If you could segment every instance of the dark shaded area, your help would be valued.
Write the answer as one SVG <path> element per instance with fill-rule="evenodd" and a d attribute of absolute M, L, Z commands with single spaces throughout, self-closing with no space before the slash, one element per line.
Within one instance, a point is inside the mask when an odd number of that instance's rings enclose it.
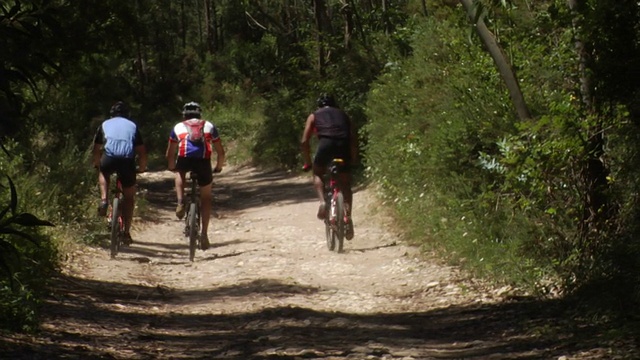
<path fill-rule="evenodd" d="M 172 313 L 121 312 L 105 309 L 101 303 L 118 303 L 129 309 L 159 307 L 167 303 L 194 304 L 221 301 L 226 297 L 287 297 L 302 293 L 313 293 L 319 289 L 282 283 L 269 279 L 198 291 L 176 291 L 172 289 L 98 282 L 76 278 L 60 277 L 56 280 L 54 295 L 47 301 L 45 309 L 52 323 L 81 324 L 91 323 L 101 331 L 80 333 L 43 330 L 34 339 L 26 336 L 0 337 L 0 357 L 4 359 L 113 359 L 120 358 L 143 359 L 172 358 L 221 359 L 294 359 L 330 357 L 359 359 L 380 357 L 397 358 L 409 356 L 414 359 L 554 359 L 610 345 L 602 335 L 616 330 L 616 324 L 576 316 L 575 304 L 564 301 L 541 301 L 536 300 L 472 306 L 456 306 L 419 312 L 392 314 L 377 313 L 361 315 L 339 312 L 321 312 L 299 307 L 279 307 L 234 315 L 218 314 L 196 315 Z M 638 352 L 619 353 L 619 359 L 637 358 Z M 633 339 L 628 343 L 619 343 L 618 349 L 633 349 Z M 610 359 L 615 354 L 600 354 Z"/>
<path fill-rule="evenodd" d="M 248 177 L 241 185 L 235 186 L 219 185 L 218 177 L 233 176 L 232 173 L 215 174 L 213 186 L 213 208 L 215 213 L 231 213 L 244 211 L 253 207 L 272 206 L 278 206 L 279 204 L 296 203 L 316 199 L 311 182 L 299 184 L 286 183 L 281 181 L 297 176 L 280 170 L 274 170 L 257 173 Z M 149 209 L 149 213 L 141 215 L 144 221 L 157 221 L 159 210 L 173 211 L 176 204 L 176 199 L 173 179 L 140 179 L 139 184 L 140 188 L 147 190 L 146 201 L 154 208 L 158 210 Z M 188 196 L 189 191 L 187 187 L 185 196 Z"/>

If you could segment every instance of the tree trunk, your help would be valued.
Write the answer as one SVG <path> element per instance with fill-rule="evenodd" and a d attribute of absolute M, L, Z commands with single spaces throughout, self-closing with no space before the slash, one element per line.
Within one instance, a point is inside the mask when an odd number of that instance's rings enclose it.
<path fill-rule="evenodd" d="M 325 60 L 324 49 L 324 30 L 323 26 L 324 22 L 325 6 L 325 0 L 313 0 L 316 29 L 317 55 L 317 69 L 318 73 L 322 76 L 325 72 L 324 67 Z"/>
<path fill-rule="evenodd" d="M 585 44 L 580 33 L 581 24 L 578 19 L 579 17 L 579 7 L 582 5 L 576 0 L 567 0 L 567 5 L 574 14 L 573 25 L 575 34 L 575 48 L 578 56 L 579 62 L 580 85 L 581 99 L 586 109 L 592 109 L 592 92 L 591 79 L 588 75 L 587 71 L 588 67 L 589 57 Z"/>
<path fill-rule="evenodd" d="M 421 3 L 423 12 L 423 16 L 428 17 L 429 14 L 428 11 L 426 3 L 426 0 L 422 0 Z"/>
<path fill-rule="evenodd" d="M 216 53 L 223 47 L 220 41 L 221 37 L 218 30 L 219 30 L 216 2 L 215 0 L 211 0 L 211 27 L 213 35 L 212 40 L 212 44 L 213 52 Z"/>
<path fill-rule="evenodd" d="M 383 20 L 384 24 L 383 24 L 385 32 L 385 35 L 389 35 L 391 31 L 391 25 L 389 20 L 388 11 L 388 7 L 387 0 L 382 0 L 382 8 Z"/>
<path fill-rule="evenodd" d="M 460 0 L 467 13 L 470 20 L 474 25 L 477 32 L 495 63 L 501 76 L 505 82 L 513 104 L 520 120 L 530 120 L 531 116 L 521 90 L 514 71 L 492 32 L 487 27 L 482 17 L 478 16 L 472 0 Z"/>
<path fill-rule="evenodd" d="M 353 12 L 350 4 L 345 1 L 342 4 L 341 11 L 343 15 L 345 21 L 344 30 L 344 45 L 345 49 L 350 49 L 350 41 L 354 30 L 353 19 Z"/>
<path fill-rule="evenodd" d="M 203 36 L 202 15 L 201 6 L 196 6 L 198 26 L 197 28 L 198 32 L 198 39 L 199 41 L 198 46 L 198 50 L 199 54 L 201 50 L 204 46 L 203 41 Z M 206 5 L 206 0 L 204 1 Z M 199 3 L 199 0 L 196 1 Z"/>
<path fill-rule="evenodd" d="M 607 180 L 608 170 L 602 159 L 605 153 L 605 142 L 602 123 L 598 120 L 587 129 L 585 149 L 586 155 L 586 163 L 584 167 L 582 176 L 585 188 L 584 201 L 584 207 L 579 245 L 583 265 L 587 265 L 591 260 L 593 254 L 600 245 L 598 241 L 600 231 L 606 224 L 609 215 L 609 201 L 606 193 L 608 185 Z M 567 5 L 574 14 L 573 23 L 575 38 L 575 47 L 578 58 L 580 92 L 586 118 L 598 119 L 602 116 L 598 112 L 593 89 L 593 81 L 589 69 L 592 59 L 584 38 L 584 31 L 580 12 L 585 2 L 576 0 L 567 0 Z"/>
<path fill-rule="evenodd" d="M 213 54 L 215 51 L 215 36 L 214 29 L 212 25 L 214 21 L 212 18 L 211 0 L 204 0 L 205 30 L 206 48 L 209 54 Z"/>
<path fill-rule="evenodd" d="M 187 27 L 185 9 L 185 0 L 181 0 L 181 28 L 180 33 L 181 31 L 181 36 L 182 46 L 183 50 L 186 49 L 186 41 Z"/>

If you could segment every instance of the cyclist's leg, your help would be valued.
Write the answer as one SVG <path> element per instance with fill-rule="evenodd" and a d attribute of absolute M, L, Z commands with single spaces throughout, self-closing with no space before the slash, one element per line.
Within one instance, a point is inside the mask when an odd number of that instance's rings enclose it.
<path fill-rule="evenodd" d="M 176 164 L 175 188 L 176 192 L 176 197 L 179 204 L 184 202 L 184 188 L 186 172 L 190 170 L 188 158 L 178 157 Z"/>
<path fill-rule="evenodd" d="M 351 211 L 352 207 L 353 195 L 351 184 L 351 172 L 346 168 L 345 171 L 340 173 L 340 179 L 342 187 L 345 203 L 345 209 L 348 217 L 351 218 Z"/>
<path fill-rule="evenodd" d="M 212 183 L 207 184 L 209 185 L 199 186 L 201 206 L 202 230 L 202 234 L 207 234 L 211 213 L 212 203 L 212 198 L 211 194 L 212 188 Z"/>
<path fill-rule="evenodd" d="M 202 234 L 207 234 L 208 227 L 211 213 L 211 194 L 213 177 L 212 174 L 212 167 L 210 159 L 200 159 L 199 163 L 196 170 L 197 172 L 201 206 L 200 208 L 202 221 Z"/>
<path fill-rule="evenodd" d="M 351 184 L 351 174 L 349 169 L 345 168 L 343 172 L 341 172 L 339 176 L 343 193 L 345 206 L 345 211 L 347 219 L 346 221 L 345 238 L 349 240 L 353 239 L 354 235 L 354 228 L 352 216 L 353 194 Z"/>
<path fill-rule="evenodd" d="M 313 160 L 313 185 L 319 200 L 319 206 L 317 216 L 320 220 L 324 218 L 324 208 L 325 204 L 324 195 L 324 180 L 326 173 L 328 164 L 329 164 L 333 157 L 332 140 L 325 138 L 321 138 L 319 141 L 316 153 Z"/>
<path fill-rule="evenodd" d="M 101 200 L 100 204 L 98 208 L 98 214 L 105 217 L 108 206 L 108 194 L 110 182 L 110 178 L 111 174 L 115 171 L 114 164 L 114 159 L 110 158 L 105 155 L 103 155 L 101 159 L 98 174 L 98 180 L 100 191 L 101 196 Z"/>
<path fill-rule="evenodd" d="M 313 184 L 317 194 L 318 198 L 321 203 L 324 203 L 324 176 L 326 172 L 326 166 L 314 163 L 313 168 Z"/>
<path fill-rule="evenodd" d="M 125 234 L 129 234 L 131 226 L 134 208 L 135 204 L 136 180 L 135 163 L 133 159 L 123 159 L 119 165 L 118 173 L 122 185 L 123 199 L 122 215 L 123 215 Z"/>
<path fill-rule="evenodd" d="M 126 187 L 125 188 L 123 184 L 123 203 L 122 212 L 124 223 L 124 229 L 126 234 L 129 234 L 132 222 L 133 213 L 135 205 L 135 193 L 136 189 L 135 185 L 133 186 Z"/>
<path fill-rule="evenodd" d="M 348 141 L 342 141 L 337 145 L 339 156 L 345 160 L 344 166 L 341 170 L 339 176 L 345 204 L 345 211 L 347 220 L 345 236 L 348 241 L 354 238 L 354 229 L 352 215 L 353 203 L 352 180 L 350 156 L 350 147 Z"/>
<path fill-rule="evenodd" d="M 212 195 L 211 194 L 213 177 L 212 176 L 212 167 L 210 159 L 201 159 L 197 165 L 198 183 L 200 195 L 200 212 L 202 225 L 200 237 L 201 243 L 200 243 L 202 250 L 207 250 L 210 245 L 208 238 L 208 228 L 210 220 L 211 212 Z"/>
<path fill-rule="evenodd" d="M 345 202 L 345 209 L 348 217 L 351 218 L 352 200 L 353 199 L 351 186 L 352 184 L 352 180 L 350 154 L 350 146 L 348 140 L 341 140 L 336 143 L 336 152 L 340 158 L 344 159 L 344 165 L 340 172 L 339 176 Z"/>
<path fill-rule="evenodd" d="M 313 185 L 317 195 L 319 201 L 319 205 L 317 213 L 317 219 L 325 219 L 325 210 L 324 187 L 324 175 L 326 172 L 326 166 L 318 165 L 314 163 L 313 168 Z"/>
<path fill-rule="evenodd" d="M 108 202 L 108 195 L 109 177 L 105 175 L 102 171 L 99 171 L 98 179 L 100 190 L 101 196 L 101 200 L 104 202 Z"/>
<path fill-rule="evenodd" d="M 175 187 L 177 203 L 176 210 L 176 216 L 181 220 L 185 213 L 184 191 L 186 172 L 190 170 L 190 162 L 188 158 L 178 157 L 176 164 L 176 172 L 174 181 L 175 183 Z"/>

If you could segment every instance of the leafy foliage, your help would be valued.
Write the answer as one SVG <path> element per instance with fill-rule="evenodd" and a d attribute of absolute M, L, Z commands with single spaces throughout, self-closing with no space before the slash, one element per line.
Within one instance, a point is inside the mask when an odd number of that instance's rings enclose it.
<path fill-rule="evenodd" d="M 565 291 L 597 287 L 608 281 L 616 298 L 638 299 L 638 262 L 620 253 L 636 254 L 637 222 L 637 190 L 629 181 L 635 168 L 637 143 L 630 134 L 636 133 L 637 111 L 626 111 L 638 108 L 628 95 L 637 93 L 637 75 L 619 80 L 603 57 L 597 56 L 594 63 L 576 63 L 575 30 L 588 42 L 589 49 L 622 56 L 621 63 L 635 62 L 638 45 L 638 5 L 631 2 L 582 7 L 578 23 L 585 26 L 575 29 L 576 18 L 565 5 L 551 2 L 525 8 L 496 4 L 485 4 L 499 41 L 505 46 L 516 70 L 535 119 L 529 123 L 517 123 L 493 66 L 481 49 L 464 37 L 465 22 L 455 22 L 453 16 L 447 15 L 447 21 L 433 19 L 414 29 L 412 57 L 390 64 L 372 88 L 368 103 L 369 124 L 365 128 L 368 139 L 367 151 L 370 176 L 379 182 L 413 237 L 421 241 L 426 237 L 430 246 L 446 249 L 452 260 L 503 281 L 546 292 L 558 287 Z M 590 67 L 596 98 L 588 100 L 594 107 L 585 107 L 582 90 L 587 83 L 579 66 Z M 594 191 L 593 163 L 603 164 L 598 175 L 608 174 L 607 182 Z M 624 13 L 614 27 L 603 25 L 624 8 Z M 604 138 L 605 147 L 600 150 L 593 146 L 595 138 Z M 601 202 L 594 207 L 596 195 Z M 622 32 L 630 36 L 623 41 Z M 613 49 L 624 43 L 626 48 Z"/>
<path fill-rule="evenodd" d="M 10 279 L 13 273 L 11 268 L 9 258 L 5 257 L 8 255 L 15 255 L 15 258 L 19 258 L 20 254 L 16 246 L 10 239 L 15 238 L 26 240 L 37 246 L 39 244 L 38 239 L 23 231 L 15 227 L 27 227 L 50 226 L 54 226 L 51 222 L 42 220 L 30 213 L 25 212 L 17 213 L 17 192 L 11 178 L 7 177 L 9 183 L 10 195 L 10 204 L 0 212 L 0 234 L 3 234 L 0 238 L 0 247 L 3 251 L 0 257 L 0 267 L 3 268 Z"/>
<path fill-rule="evenodd" d="M 33 270 L 42 275 L 44 268 L 38 262 L 42 255 L 29 249 L 28 242 L 31 246 L 40 247 L 41 236 L 37 234 L 23 229 L 45 226 L 53 226 L 52 222 L 42 220 L 30 213 L 17 211 L 18 200 L 16 188 L 11 178 L 7 177 L 9 186 L 10 198 L 9 203 L 0 213 L 0 267 L 2 275 L 0 279 L 0 314 L 3 320 L 2 327 L 7 327 L 17 330 L 28 330 L 37 324 L 38 319 L 36 315 L 39 302 L 37 293 L 42 290 L 42 279 L 29 274 Z M 29 264 L 25 264 L 23 260 L 30 260 Z"/>

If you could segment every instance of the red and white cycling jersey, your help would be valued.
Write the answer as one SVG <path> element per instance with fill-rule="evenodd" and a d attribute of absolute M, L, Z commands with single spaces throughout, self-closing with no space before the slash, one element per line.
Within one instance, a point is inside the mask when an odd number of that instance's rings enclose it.
<path fill-rule="evenodd" d="M 181 157 L 210 159 L 212 152 L 211 142 L 221 141 L 220 139 L 217 127 L 209 121 L 205 121 L 204 131 L 205 135 L 205 141 L 201 143 L 194 143 L 188 140 L 188 130 L 186 125 L 182 122 L 175 125 L 170 135 L 169 141 L 178 143 L 178 156 Z"/>

